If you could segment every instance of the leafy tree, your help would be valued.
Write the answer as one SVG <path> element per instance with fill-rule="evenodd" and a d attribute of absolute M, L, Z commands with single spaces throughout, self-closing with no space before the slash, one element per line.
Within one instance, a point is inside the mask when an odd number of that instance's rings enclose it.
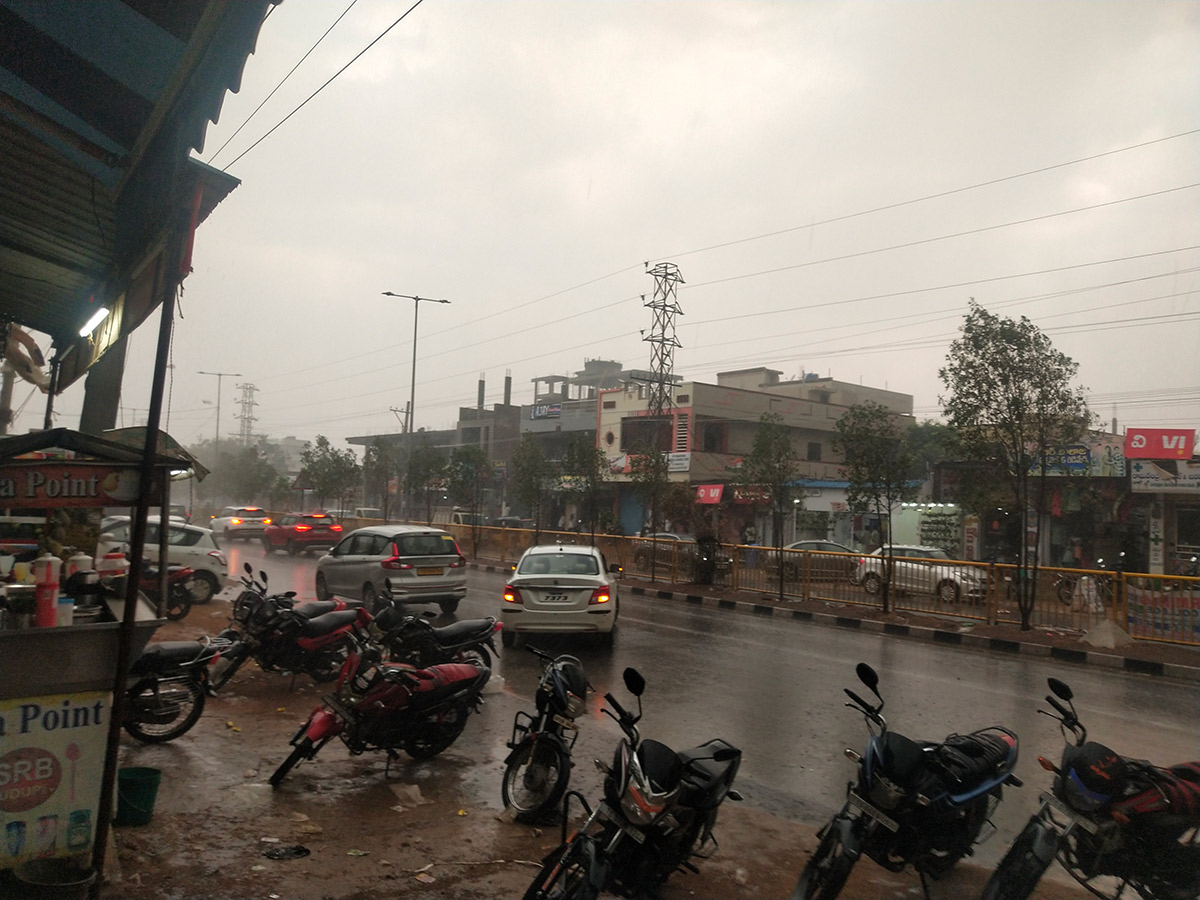
<path fill-rule="evenodd" d="M 267 497 L 280 471 L 268 458 L 268 454 L 259 446 L 247 447 L 231 441 L 222 441 L 218 450 L 214 441 L 203 441 L 191 448 L 193 453 L 210 471 L 210 476 L 195 485 L 197 500 L 214 506 L 223 501 L 244 504 L 259 502 Z"/>
<path fill-rule="evenodd" d="M 361 478 L 361 470 L 353 451 L 335 449 L 324 435 L 318 435 L 315 444 L 307 447 L 301 453 L 301 476 L 305 484 L 317 494 L 318 505 L 324 506 L 326 498 L 336 498 L 341 506 L 343 498 L 359 485 Z"/>
<path fill-rule="evenodd" d="M 454 448 L 446 469 L 447 489 L 451 499 L 455 504 L 466 508 L 470 513 L 470 533 L 473 549 L 473 555 L 478 556 L 482 533 L 482 513 L 486 491 L 492 480 L 492 468 L 486 452 L 476 444 Z"/>
<path fill-rule="evenodd" d="M 364 485 L 368 498 L 379 498 L 380 511 L 386 521 L 389 517 L 389 508 L 393 494 L 389 489 L 393 479 L 397 478 L 401 469 L 402 459 L 399 446 L 393 441 L 389 441 L 381 437 L 376 437 L 366 448 L 363 461 Z"/>
<path fill-rule="evenodd" d="M 772 519 L 772 530 L 777 548 L 781 545 L 785 516 L 792 508 L 793 483 L 797 478 L 799 466 L 788 428 L 779 414 L 766 413 L 761 416 L 750 453 L 745 457 L 740 479 L 742 483 L 764 491 Z M 781 557 L 783 552 L 777 549 L 778 596 L 781 601 L 784 595 L 784 568 Z"/>
<path fill-rule="evenodd" d="M 869 401 L 849 407 L 836 423 L 837 433 L 833 442 L 834 450 L 842 455 L 844 472 L 848 482 L 847 501 L 851 508 L 860 511 L 873 511 L 886 526 L 884 542 L 885 546 L 881 597 L 883 613 L 890 612 L 890 584 L 893 566 L 891 552 L 892 512 L 901 502 L 914 494 L 909 478 L 913 468 L 913 454 L 893 414 L 883 405 Z"/>
<path fill-rule="evenodd" d="M 611 467 L 604 453 L 596 444 L 594 435 L 576 433 L 569 441 L 562 471 L 566 491 L 575 498 L 587 522 L 594 543 L 599 517 L 599 502 Z"/>
<path fill-rule="evenodd" d="M 911 426 L 906 433 L 906 439 L 913 461 L 913 466 L 908 474 L 910 480 L 925 481 L 931 477 L 935 464 L 943 460 L 954 458 L 957 452 L 957 435 L 954 429 L 945 424 L 931 420 L 927 420 Z"/>
<path fill-rule="evenodd" d="M 443 489 L 445 480 L 446 458 L 444 453 L 433 446 L 425 436 L 421 434 L 420 441 L 414 448 L 407 470 L 406 487 L 414 506 L 419 502 L 424 506 L 426 524 L 432 523 L 434 505 L 439 492 Z M 411 508 L 408 517 L 413 518 Z"/>
<path fill-rule="evenodd" d="M 1018 549 L 1018 598 L 1022 630 L 1031 630 L 1041 530 L 1047 490 L 1044 460 L 1049 449 L 1078 440 L 1092 422 L 1082 387 L 1072 385 L 1079 365 L 1052 346 L 1050 340 L 1025 316 L 1017 320 L 994 315 L 972 300 L 959 337 L 951 344 L 946 364 L 938 373 L 950 396 L 941 398 L 949 424 L 956 429 L 965 454 L 972 459 L 991 462 L 1008 478 L 1016 509 L 1035 524 L 1032 549 L 1022 540 Z"/>
<path fill-rule="evenodd" d="M 549 458 L 531 433 L 525 433 L 514 449 L 510 461 L 509 489 L 512 495 L 529 513 L 534 522 L 534 543 L 539 539 L 544 517 L 550 503 L 552 485 L 558 473 L 555 465 Z"/>
<path fill-rule="evenodd" d="M 639 443 L 630 454 L 630 473 L 632 489 L 644 509 L 649 511 L 649 533 L 660 531 L 663 514 L 664 502 L 670 485 L 668 459 L 666 454 L 650 443 Z M 652 542 L 650 547 L 651 557 L 651 581 L 656 579 L 658 547 L 656 542 Z"/>

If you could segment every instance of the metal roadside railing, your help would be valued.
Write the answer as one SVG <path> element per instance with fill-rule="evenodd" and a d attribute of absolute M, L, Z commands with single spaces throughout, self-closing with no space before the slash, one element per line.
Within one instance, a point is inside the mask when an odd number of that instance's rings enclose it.
<path fill-rule="evenodd" d="M 597 534 L 594 545 L 628 573 L 665 585 L 708 584 L 796 601 L 820 600 L 880 608 L 881 589 L 869 575 L 873 571 L 882 576 L 881 559 L 860 554 L 785 550 L 763 546 L 722 544 L 706 549 L 692 542 Z M 1039 567 L 1033 591 L 1032 627 L 1090 631 L 1108 619 L 1136 639 L 1200 646 L 1200 578 L 1088 569 Z M 894 560 L 889 597 L 892 610 L 944 615 L 994 624 L 1020 624 L 1020 569 L 1006 564 L 907 558 Z M 535 541 L 532 529 L 479 527 L 479 556 L 514 564 Z M 537 543 L 593 543 L 590 532 L 540 531 Z M 472 551 L 471 527 L 442 525 L 455 535 L 465 553 Z"/>

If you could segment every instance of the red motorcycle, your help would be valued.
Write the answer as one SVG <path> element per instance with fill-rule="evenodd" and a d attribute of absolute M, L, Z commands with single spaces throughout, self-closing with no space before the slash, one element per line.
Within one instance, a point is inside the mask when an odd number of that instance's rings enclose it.
<path fill-rule="evenodd" d="M 388 756 L 388 765 L 398 757 L 399 748 L 415 759 L 429 759 L 449 747 L 464 730 L 468 715 L 482 705 L 481 693 L 490 677 L 490 669 L 470 663 L 447 663 L 420 670 L 407 665 L 382 662 L 382 650 L 362 636 L 371 616 L 363 608 L 355 635 L 356 647 L 343 666 L 334 693 L 324 696 L 322 705 L 315 709 L 289 742 L 294 749 L 268 780 L 276 788 L 301 759 L 312 759 L 329 740 L 338 736 L 353 754 L 382 749 Z"/>

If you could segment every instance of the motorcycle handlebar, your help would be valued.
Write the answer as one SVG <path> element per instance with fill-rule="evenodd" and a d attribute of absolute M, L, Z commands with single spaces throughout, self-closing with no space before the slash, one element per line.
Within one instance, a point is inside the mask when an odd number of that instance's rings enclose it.
<path fill-rule="evenodd" d="M 850 689 L 844 689 L 845 694 L 856 704 L 862 708 L 864 712 L 869 712 L 873 711 L 873 706 L 867 702 L 853 691 Z"/>
<path fill-rule="evenodd" d="M 1045 699 L 1059 714 L 1063 717 L 1064 721 L 1070 721 L 1074 718 L 1068 709 L 1056 700 L 1053 696 L 1047 695 Z"/>
<path fill-rule="evenodd" d="M 611 693 L 605 693 L 605 699 L 617 712 L 621 720 L 629 720 L 632 718 Z"/>

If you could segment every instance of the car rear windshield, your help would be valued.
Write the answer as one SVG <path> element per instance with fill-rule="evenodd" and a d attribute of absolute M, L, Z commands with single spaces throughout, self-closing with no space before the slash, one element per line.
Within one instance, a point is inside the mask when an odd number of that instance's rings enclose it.
<path fill-rule="evenodd" d="M 399 534 L 392 539 L 397 548 L 398 556 L 420 556 L 459 555 L 459 549 L 453 537 L 448 534 Z"/>
<path fill-rule="evenodd" d="M 554 553 L 527 556 L 521 563 L 518 569 L 518 574 L 588 575 L 599 575 L 599 566 L 595 557 L 589 554 Z"/>

